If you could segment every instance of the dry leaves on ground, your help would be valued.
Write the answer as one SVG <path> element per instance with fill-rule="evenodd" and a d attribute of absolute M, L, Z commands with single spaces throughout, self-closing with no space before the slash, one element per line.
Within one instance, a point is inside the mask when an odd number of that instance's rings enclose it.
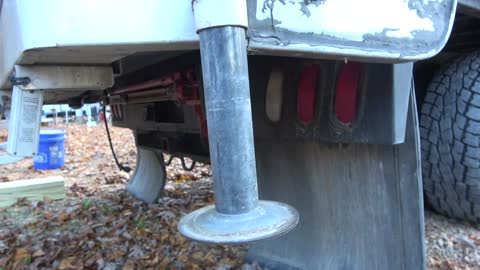
<path fill-rule="evenodd" d="M 129 175 L 125 174 L 119 174 L 118 170 L 112 157 L 107 138 L 103 125 L 100 123 L 95 127 L 89 127 L 80 124 L 58 125 L 55 128 L 65 129 L 67 138 L 65 144 L 65 166 L 58 170 L 34 170 L 32 158 L 26 158 L 17 163 L 0 166 L 0 181 L 11 181 L 29 178 L 45 177 L 52 175 L 59 175 L 63 176 L 68 184 L 89 185 L 93 185 L 112 184 L 107 182 L 114 178 L 117 184 L 125 183 L 129 179 Z M 136 150 L 134 146 L 134 139 L 132 133 L 128 130 L 115 128 L 111 128 L 111 132 L 112 140 L 117 156 L 122 163 L 129 166 L 134 166 L 136 161 Z M 6 130 L 0 130 L 0 137 L 6 138 Z"/>
<path fill-rule="evenodd" d="M 242 245 L 237 247 L 201 244 L 188 241 L 177 232 L 176 225 L 181 216 L 213 202 L 209 165 L 198 164 L 192 172 L 183 171 L 180 160 L 174 159 L 167 169 L 168 180 L 164 196 L 158 204 L 147 205 L 135 199 L 125 191 L 124 187 L 130 175 L 125 173 L 119 172 L 113 160 L 103 126 L 91 127 L 71 124 L 67 126 L 58 126 L 66 129 L 67 139 L 65 147 L 66 157 L 64 169 L 49 171 L 34 171 L 31 158 L 14 164 L 0 166 L 0 174 L 6 182 L 55 174 L 65 176 L 69 197 L 64 201 L 54 201 L 30 202 L 22 199 L 13 207 L 0 210 L 0 267 L 7 269 L 232 269 L 241 267 L 246 250 Z M 136 158 L 133 136 L 128 129 L 111 128 L 113 145 L 120 161 L 129 166 L 133 166 Z"/>
<path fill-rule="evenodd" d="M 170 183 L 170 189 L 158 204 L 148 205 L 136 200 L 122 189 L 107 192 L 99 191 L 95 195 L 81 199 L 74 197 L 62 202 L 34 203 L 24 201 L 17 203 L 17 207 L 7 208 L 0 212 L 0 221 L 2 225 L 0 232 L 0 265 L 8 269 L 23 269 L 27 264 L 32 269 L 215 269 L 222 265 L 225 269 L 238 268 L 242 265 L 245 248 L 241 246 L 234 247 L 202 244 L 188 241 L 177 232 L 176 225 L 180 217 L 195 209 L 212 203 L 211 180 L 198 180 L 194 186 L 183 183 Z"/>

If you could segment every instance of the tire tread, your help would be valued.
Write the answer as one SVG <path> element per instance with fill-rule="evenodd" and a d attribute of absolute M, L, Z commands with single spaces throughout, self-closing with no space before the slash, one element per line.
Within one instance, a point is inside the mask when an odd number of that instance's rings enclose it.
<path fill-rule="evenodd" d="M 480 50 L 471 54 L 463 56 L 455 60 L 437 72 L 428 87 L 420 115 L 420 134 L 422 146 L 422 163 L 425 195 L 430 204 L 437 212 L 453 218 L 464 219 L 476 223 L 480 222 Z"/>

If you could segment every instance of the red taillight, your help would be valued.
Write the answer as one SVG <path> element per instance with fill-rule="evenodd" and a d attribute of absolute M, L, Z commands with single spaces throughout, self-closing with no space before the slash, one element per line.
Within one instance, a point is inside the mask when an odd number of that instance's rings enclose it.
<path fill-rule="evenodd" d="M 312 122 L 315 116 L 316 95 L 316 91 L 319 73 L 318 71 L 318 67 L 314 65 L 306 65 L 303 69 L 301 74 L 300 79 L 298 86 L 297 99 L 297 112 L 299 121 L 305 124 Z"/>
<path fill-rule="evenodd" d="M 344 123 L 352 123 L 355 119 L 356 116 L 357 102 L 358 85 L 361 72 L 361 63 L 349 62 L 341 67 L 338 78 L 336 87 L 335 104 L 335 113 L 338 120 Z"/>

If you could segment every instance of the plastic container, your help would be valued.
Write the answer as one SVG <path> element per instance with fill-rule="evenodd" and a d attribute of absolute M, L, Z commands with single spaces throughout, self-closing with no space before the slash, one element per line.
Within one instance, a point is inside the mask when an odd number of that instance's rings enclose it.
<path fill-rule="evenodd" d="M 40 132 L 39 144 L 38 151 L 37 155 L 33 157 L 34 164 L 34 168 L 38 170 L 50 170 L 59 168 L 63 166 L 65 158 L 64 149 L 64 143 L 66 138 L 65 134 L 65 130 L 57 129 L 41 129 Z"/>

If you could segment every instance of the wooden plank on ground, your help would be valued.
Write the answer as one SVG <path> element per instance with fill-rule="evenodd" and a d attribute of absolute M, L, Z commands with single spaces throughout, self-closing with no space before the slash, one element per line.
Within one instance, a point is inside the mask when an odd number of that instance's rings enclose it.
<path fill-rule="evenodd" d="M 40 178 L 0 183 L 0 207 L 6 207 L 15 203 L 20 198 L 26 198 L 29 200 L 43 200 L 44 198 L 48 198 L 54 200 L 66 198 L 65 197 L 64 179 L 60 176 L 51 176 L 53 177 Z"/>

